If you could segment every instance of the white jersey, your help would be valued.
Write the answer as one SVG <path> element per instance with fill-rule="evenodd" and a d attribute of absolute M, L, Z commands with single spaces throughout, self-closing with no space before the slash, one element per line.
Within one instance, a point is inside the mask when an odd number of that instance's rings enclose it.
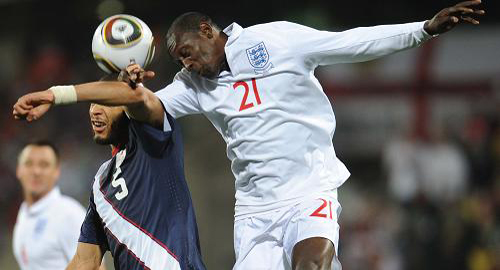
<path fill-rule="evenodd" d="M 176 118 L 186 115 L 202 113 L 209 119 L 227 143 L 227 156 L 232 161 L 231 168 L 235 178 L 236 198 L 235 217 L 271 210 L 298 201 L 303 196 L 337 188 L 349 177 L 350 173 L 335 154 L 332 140 L 336 125 L 333 109 L 314 73 L 315 68 L 320 65 L 366 61 L 405 49 L 415 47 L 431 37 L 423 30 L 424 22 L 353 29 L 339 33 L 323 31 L 288 22 L 274 22 L 254 26 L 244 29 L 235 22 L 224 30 L 229 37 L 225 47 L 225 52 L 231 72 L 222 71 L 216 79 L 207 79 L 183 69 L 175 77 L 173 82 L 156 93 L 169 113 Z"/>
<path fill-rule="evenodd" d="M 38 270 L 44 270 L 48 269 L 59 270 L 65 269 L 76 252 L 80 228 L 85 217 L 85 209 L 75 200 L 69 197 L 61 195 L 59 188 L 55 187 L 51 192 L 29 207 L 23 202 L 19 211 L 14 229 L 13 248 L 16 259 L 21 269 Z"/>

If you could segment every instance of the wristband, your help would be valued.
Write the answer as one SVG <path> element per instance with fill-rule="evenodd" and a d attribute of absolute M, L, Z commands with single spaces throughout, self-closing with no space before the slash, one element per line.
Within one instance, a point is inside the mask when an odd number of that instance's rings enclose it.
<path fill-rule="evenodd" d="M 77 102 L 77 96 L 75 87 L 72 85 L 66 85 L 62 86 L 54 86 L 48 89 L 51 90 L 54 95 L 54 105 L 63 105 L 75 103 Z"/>

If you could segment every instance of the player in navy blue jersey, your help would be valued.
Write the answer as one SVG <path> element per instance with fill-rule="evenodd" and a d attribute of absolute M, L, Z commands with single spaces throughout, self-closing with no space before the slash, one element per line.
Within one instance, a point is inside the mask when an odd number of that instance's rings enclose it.
<path fill-rule="evenodd" d="M 103 98 L 98 92 L 78 92 L 78 101 L 92 101 L 89 112 L 95 143 L 112 146 L 113 157 L 101 165 L 94 179 L 90 201 L 85 220 L 82 226 L 77 252 L 67 269 L 98 269 L 104 253 L 109 249 L 114 259 L 115 269 L 206 269 L 201 258 L 196 221 L 190 194 L 184 177 L 183 150 L 180 130 L 173 118 L 166 113 L 160 100 L 150 91 L 140 87 L 134 91 L 113 100 Z M 106 88 L 107 82 L 100 82 L 102 87 L 100 94 L 112 92 Z M 47 91 L 30 94 L 25 98 L 40 96 Z M 44 106 L 37 108 L 47 110 L 51 107 Z"/>

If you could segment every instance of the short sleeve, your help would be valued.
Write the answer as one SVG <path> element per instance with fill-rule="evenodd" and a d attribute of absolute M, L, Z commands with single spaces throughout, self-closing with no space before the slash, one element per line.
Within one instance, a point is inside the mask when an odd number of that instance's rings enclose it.
<path fill-rule="evenodd" d="M 366 61 L 387 55 L 402 50 L 416 47 L 432 37 L 423 30 L 424 22 L 411 23 L 390 25 L 384 25 L 369 27 L 361 27 L 339 32 L 322 31 L 292 23 L 283 24 L 282 26 L 287 34 L 287 39 L 292 47 L 295 55 L 303 57 L 304 62 L 312 67 L 320 65 L 327 65 L 339 63 L 352 63 Z"/>
<path fill-rule="evenodd" d="M 66 214 L 62 225 L 58 234 L 60 243 L 62 247 L 65 256 L 69 262 L 76 252 L 79 236 L 80 229 L 85 218 L 85 209 L 80 205 L 76 202 L 67 204 L 73 206 L 69 209 L 69 213 Z"/>
<path fill-rule="evenodd" d="M 160 90 L 155 93 L 161 101 L 167 112 L 174 118 L 178 118 L 187 115 L 193 114 L 197 114 L 201 113 L 201 111 L 195 89 L 191 81 L 191 75 L 184 69 L 177 73 L 172 83 L 168 85 L 164 88 Z"/>
<path fill-rule="evenodd" d="M 101 246 L 101 248 L 105 250 L 109 250 L 106 235 L 105 235 L 103 222 L 97 212 L 96 207 L 93 201 L 93 195 L 91 195 L 89 206 L 87 210 L 85 218 L 81 227 L 80 234 L 80 238 L 79 236 L 78 242 L 87 243 Z"/>

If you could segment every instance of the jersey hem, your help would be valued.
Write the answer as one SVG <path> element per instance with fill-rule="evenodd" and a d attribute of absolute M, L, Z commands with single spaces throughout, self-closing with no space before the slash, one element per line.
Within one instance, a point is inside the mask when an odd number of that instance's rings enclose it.
<path fill-rule="evenodd" d="M 281 210 L 283 208 L 290 207 L 300 203 L 306 200 L 316 197 L 322 193 L 331 191 L 335 191 L 335 196 L 337 200 L 337 190 L 341 185 L 333 187 L 324 189 L 313 193 L 308 195 L 301 196 L 294 198 L 282 200 L 270 204 L 257 206 L 256 205 L 248 206 L 250 205 L 245 206 L 241 206 L 235 205 L 235 213 L 234 217 L 235 221 L 250 217 L 255 216 L 261 215 Z M 238 207 L 243 207 L 247 209 L 241 210 L 237 210 Z M 250 208 L 252 209 L 249 211 L 244 211 Z"/>

